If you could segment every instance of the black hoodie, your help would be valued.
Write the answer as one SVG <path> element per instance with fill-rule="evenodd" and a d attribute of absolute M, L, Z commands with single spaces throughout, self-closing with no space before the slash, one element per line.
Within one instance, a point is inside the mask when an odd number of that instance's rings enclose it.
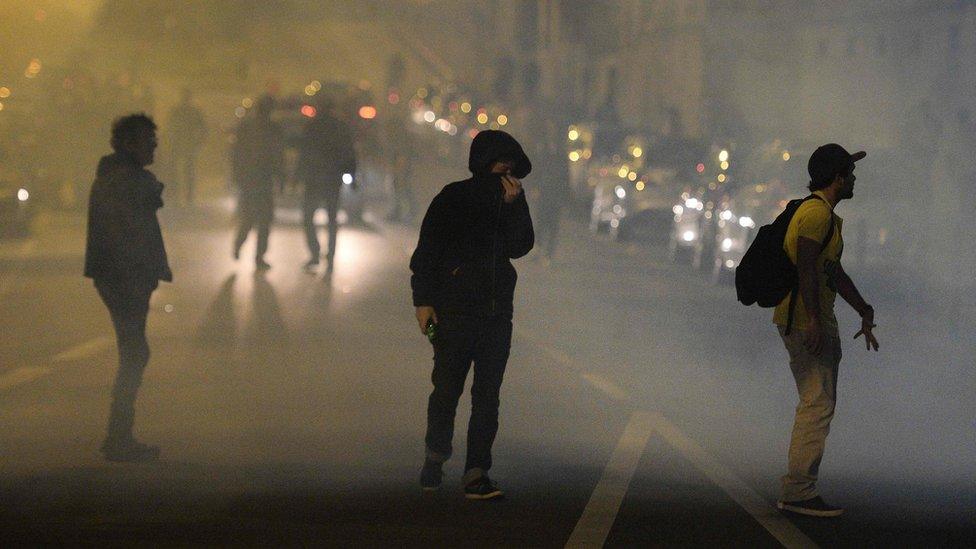
<path fill-rule="evenodd" d="M 88 228 L 84 275 L 93 279 L 109 281 L 136 281 L 155 285 L 160 280 L 171 281 L 172 277 L 156 212 L 163 204 L 161 197 L 163 186 L 154 175 L 123 154 L 117 153 L 103 157 L 100 161 L 89 199 Z"/>
<path fill-rule="evenodd" d="M 411 259 L 413 301 L 415 306 L 433 306 L 438 314 L 454 314 L 483 317 L 500 315 L 511 317 L 517 276 L 510 260 L 524 256 L 534 246 L 534 234 L 529 210 L 523 192 L 511 205 L 503 202 L 503 188 L 500 175 L 490 173 L 491 163 L 503 158 L 513 161 L 512 176 L 523 178 L 531 171 L 531 163 L 518 142 L 504 131 L 481 131 L 472 142 L 469 163 L 473 177 L 446 185 L 432 202 L 424 218 L 417 247 Z"/>

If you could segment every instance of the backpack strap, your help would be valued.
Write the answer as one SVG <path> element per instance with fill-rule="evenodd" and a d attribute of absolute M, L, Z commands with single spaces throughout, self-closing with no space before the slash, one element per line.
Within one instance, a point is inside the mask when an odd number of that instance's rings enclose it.
<path fill-rule="evenodd" d="M 785 335 L 790 335 L 792 331 L 796 305 L 798 289 L 798 277 L 796 283 L 790 293 L 790 300 L 788 308 L 788 316 Z M 821 245 L 820 253 L 822 254 L 832 239 L 835 228 L 835 221 L 833 212 L 831 211 L 830 222 L 828 232 L 824 240 Z M 826 203 L 824 199 L 818 195 L 813 194 L 806 198 L 804 201 L 816 198 L 822 200 Z"/>

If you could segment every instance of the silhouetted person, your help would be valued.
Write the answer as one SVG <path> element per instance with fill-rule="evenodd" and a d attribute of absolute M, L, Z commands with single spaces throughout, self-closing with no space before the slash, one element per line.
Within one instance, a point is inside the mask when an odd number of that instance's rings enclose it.
<path fill-rule="evenodd" d="M 388 122 L 387 132 L 391 155 L 393 196 L 391 210 L 387 217 L 388 221 L 405 222 L 410 221 L 415 214 L 416 207 L 413 186 L 411 179 L 413 174 L 414 144 L 413 137 L 408 129 L 408 119 L 399 112 L 391 113 Z"/>
<path fill-rule="evenodd" d="M 567 158 L 561 128 L 552 120 L 544 121 L 545 131 L 541 149 L 542 155 L 541 162 L 544 169 L 540 183 L 540 191 L 536 224 L 537 240 L 546 261 L 551 260 L 554 256 L 558 242 L 559 222 L 562 211 L 569 203 L 571 196 Z"/>
<path fill-rule="evenodd" d="M 303 220 L 310 257 L 304 267 L 309 270 L 319 266 L 321 251 L 314 220 L 315 212 L 322 207 L 326 209 L 328 217 L 328 236 L 327 267 L 331 271 L 334 266 L 338 226 L 337 216 L 340 206 L 342 185 L 355 185 L 356 159 L 353 135 L 348 125 L 336 116 L 333 104 L 326 100 L 321 103 L 315 116 L 306 123 L 299 150 L 298 177 L 304 184 Z"/>
<path fill-rule="evenodd" d="M 828 504 L 820 497 L 816 485 L 826 440 L 835 409 L 837 376 L 842 353 L 838 323 L 834 313 L 834 301 L 838 292 L 862 317 L 861 327 L 854 337 L 864 335 L 867 348 L 877 350 L 878 343 L 873 334 L 874 310 L 862 297 L 840 263 L 844 244 L 842 234 L 843 220 L 833 212 L 838 202 L 854 197 L 855 162 L 865 157 L 865 152 L 850 154 L 836 143 L 818 147 L 808 162 L 809 188 L 816 198 L 805 201 L 796 212 L 788 227 L 783 246 L 797 270 L 799 283 L 795 301 L 789 295 L 776 307 L 774 318 L 790 358 L 790 365 L 799 395 L 789 451 L 788 473 L 782 477 L 782 493 L 778 508 L 809 516 L 828 517 L 840 515 L 844 510 Z"/>
<path fill-rule="evenodd" d="M 233 247 L 233 257 L 238 260 L 241 248 L 252 228 L 256 230 L 257 236 L 255 263 L 257 270 L 263 270 L 271 268 L 264 258 L 267 251 L 270 229 L 274 214 L 274 191 L 277 179 L 282 178 L 283 164 L 284 137 L 280 126 L 271 119 L 275 101 L 269 96 L 264 96 L 256 103 L 254 117 L 242 121 L 238 130 L 232 153 L 233 178 L 238 188 L 238 228 Z"/>
<path fill-rule="evenodd" d="M 498 428 L 499 393 L 511 346 L 514 289 L 517 276 L 510 260 L 526 255 L 534 246 L 534 233 L 529 211 L 519 179 L 529 174 L 532 165 L 517 141 L 504 131 L 480 132 L 472 142 L 468 165 L 473 177 L 447 185 L 433 200 L 422 223 L 418 245 L 411 259 L 413 301 L 420 330 L 426 334 L 428 323 L 434 323 L 434 349 L 433 390 L 429 398 L 425 464 L 420 475 L 423 490 L 436 490 L 441 484 L 443 463 L 451 456 L 455 414 L 469 369 L 475 365 L 465 470 L 462 480 L 467 499 L 487 499 L 503 495 L 487 474 L 492 464 L 491 450 Z"/>
<path fill-rule="evenodd" d="M 194 200 L 196 177 L 196 164 L 199 151 L 207 135 L 208 131 L 203 112 L 192 103 L 192 92 L 187 89 L 182 92 L 181 102 L 171 111 L 169 119 L 169 130 L 173 169 L 174 182 L 176 189 L 176 195 L 187 204 L 192 204 Z"/>
<path fill-rule="evenodd" d="M 173 281 L 156 212 L 162 205 L 163 185 L 145 167 L 152 163 L 157 142 L 154 122 L 142 113 L 121 118 L 113 123 L 111 145 L 115 152 L 100 159 L 89 199 L 88 230 L 84 275 L 93 279 L 96 289 L 109 310 L 117 337 L 120 363 L 112 394 L 107 436 L 101 448 L 105 458 L 111 461 L 148 461 L 158 458 L 160 448 L 135 441 L 133 431 L 136 397 L 150 353 L 145 333 L 150 297 L 160 281 Z"/>

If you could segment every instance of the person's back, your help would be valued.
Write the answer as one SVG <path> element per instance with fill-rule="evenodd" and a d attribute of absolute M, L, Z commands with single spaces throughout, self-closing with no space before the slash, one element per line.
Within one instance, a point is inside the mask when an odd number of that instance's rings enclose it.
<path fill-rule="evenodd" d="M 242 122 L 238 129 L 233 150 L 233 168 L 235 181 L 242 192 L 257 191 L 271 191 L 273 187 L 273 179 L 281 174 L 283 167 L 283 132 L 279 125 L 269 119 L 256 117 Z"/>
<path fill-rule="evenodd" d="M 299 154 L 298 177 L 305 182 L 307 189 L 338 188 L 342 183 L 343 174 L 355 174 L 356 158 L 352 133 L 348 125 L 327 112 L 322 112 L 308 122 L 303 133 Z"/>

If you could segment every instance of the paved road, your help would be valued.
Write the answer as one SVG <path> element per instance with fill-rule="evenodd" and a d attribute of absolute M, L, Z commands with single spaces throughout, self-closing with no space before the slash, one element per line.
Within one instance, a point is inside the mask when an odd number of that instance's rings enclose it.
<path fill-rule="evenodd" d="M 343 228 L 334 276 L 304 274 L 303 240 L 297 225 L 281 224 L 272 235 L 269 273 L 257 276 L 249 262 L 230 260 L 230 222 L 225 210 L 168 211 L 162 220 L 177 279 L 154 294 L 149 324 L 153 354 L 139 404 L 138 436 L 164 448 L 160 464 L 108 465 L 97 458 L 116 355 L 108 316 L 89 282 L 80 277 L 84 219 L 50 215 L 30 242 L 0 243 L 0 544 L 77 543 L 404 545 L 408 546 L 723 545 L 964 545 L 976 538 L 976 461 L 971 356 L 933 321 L 895 302 L 879 308 L 883 354 L 869 355 L 850 344 L 843 367 L 840 404 L 823 469 L 823 491 L 849 510 L 840 520 L 821 522 L 786 517 L 773 510 L 795 398 L 783 351 L 765 312 L 736 306 L 730 289 L 710 286 L 686 267 L 667 264 L 660 250 L 620 246 L 568 226 L 561 255 L 551 266 L 521 260 L 514 347 L 502 395 L 501 425 L 493 474 L 509 495 L 503 502 L 471 503 L 460 495 L 460 458 L 449 462 L 444 490 L 426 498 L 417 487 L 432 350 L 413 324 L 406 267 L 417 229 L 382 224 Z M 462 398 L 456 448 L 463 448 L 468 403 Z"/>

